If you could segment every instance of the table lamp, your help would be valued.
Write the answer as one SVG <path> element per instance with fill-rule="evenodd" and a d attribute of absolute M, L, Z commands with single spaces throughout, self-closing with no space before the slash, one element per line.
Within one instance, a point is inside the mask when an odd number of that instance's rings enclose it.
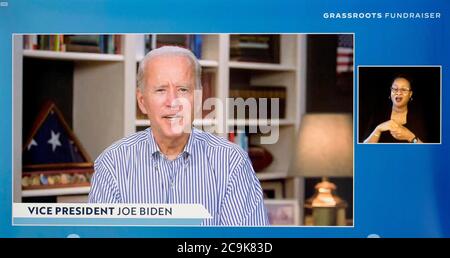
<path fill-rule="evenodd" d="M 353 177 L 353 135 L 352 118 L 351 114 L 325 113 L 306 113 L 302 118 L 297 142 L 297 146 L 290 172 L 291 176 L 312 177 L 322 177 L 322 181 L 315 186 L 316 191 L 314 195 L 305 201 L 305 207 L 312 210 L 314 225 L 346 225 L 345 209 L 348 204 L 335 194 L 336 186 L 328 180 L 328 177 Z"/>

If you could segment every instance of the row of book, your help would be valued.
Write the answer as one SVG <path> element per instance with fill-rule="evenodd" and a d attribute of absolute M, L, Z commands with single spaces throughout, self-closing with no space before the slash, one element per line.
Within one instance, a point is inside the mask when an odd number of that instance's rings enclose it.
<path fill-rule="evenodd" d="M 280 35 L 260 34 L 237 34 L 235 35 L 231 35 L 230 40 L 230 60 L 239 61 L 259 62 L 266 63 L 280 63 Z"/>
<path fill-rule="evenodd" d="M 58 34 L 54 35 L 24 35 L 24 49 L 76 52 L 122 54 L 122 44 L 121 35 L 67 35 Z M 280 63 L 280 35 L 235 34 L 230 36 L 230 60 L 273 63 Z M 151 33 L 144 35 L 145 45 L 145 54 L 155 47 L 157 48 L 162 46 L 171 45 L 183 47 L 191 50 L 197 58 L 202 59 L 202 50 L 203 36 L 190 34 L 158 34 L 156 37 L 156 46 L 154 46 Z"/>
<path fill-rule="evenodd" d="M 145 45 L 145 53 L 151 51 L 154 47 L 158 48 L 164 46 L 177 46 L 185 48 L 190 49 L 198 59 L 202 59 L 202 47 L 203 39 L 202 35 L 197 35 L 175 34 L 158 34 L 156 37 L 156 46 L 153 45 L 153 35 L 149 34 L 144 35 Z"/>
<path fill-rule="evenodd" d="M 263 62 L 268 63 L 280 63 L 280 35 L 254 34 L 237 34 L 235 35 L 231 35 L 230 40 L 230 60 L 239 61 Z M 156 37 L 156 47 L 159 47 L 167 45 L 171 45 L 180 46 L 189 49 L 200 59 L 202 58 L 202 44 L 203 42 L 202 35 L 168 34 L 158 34 Z M 152 49 L 152 35 L 145 35 L 145 45 L 146 53 Z"/>
<path fill-rule="evenodd" d="M 56 35 L 24 35 L 24 49 L 41 50 L 46 50 L 62 52 L 83 52 L 92 53 L 115 54 L 122 54 L 122 40 L 120 35 L 66 35 L 58 34 Z"/>

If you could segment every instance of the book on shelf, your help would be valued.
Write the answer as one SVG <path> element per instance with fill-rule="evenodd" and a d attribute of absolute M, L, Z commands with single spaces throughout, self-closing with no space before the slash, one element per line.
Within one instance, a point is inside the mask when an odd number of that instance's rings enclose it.
<path fill-rule="evenodd" d="M 248 152 L 249 148 L 248 142 L 249 143 L 248 137 L 245 131 L 232 131 L 234 132 L 230 132 L 228 136 L 229 141 L 230 141 L 240 146 L 244 151 Z"/>
<path fill-rule="evenodd" d="M 262 110 L 262 114 L 266 114 L 265 118 L 270 119 L 272 118 L 272 103 L 271 99 L 279 99 L 279 107 L 278 118 L 286 118 L 286 100 L 287 96 L 286 91 L 286 87 L 282 86 L 244 86 L 246 87 L 232 88 L 230 90 L 230 97 L 235 99 L 237 98 L 241 98 L 246 102 L 249 98 L 253 98 L 256 100 L 257 108 L 256 117 L 250 117 L 251 114 L 247 106 L 245 112 L 245 119 L 257 119 L 261 118 L 260 115 L 260 105 L 263 99 L 267 99 L 267 111 Z M 238 120 L 238 108 L 237 105 L 234 109 L 234 118 Z M 240 116 L 239 119 L 243 119 Z"/>
<path fill-rule="evenodd" d="M 94 35 L 91 34 L 87 35 L 66 35 L 67 41 L 67 43 L 71 44 L 86 45 L 92 45 L 97 46 L 101 43 L 103 36 L 99 35 Z"/>
<path fill-rule="evenodd" d="M 62 35 L 27 35 L 25 36 L 24 37 L 24 47 L 29 49 L 38 50 L 64 51 L 66 50 L 65 47 L 65 43 L 64 36 Z"/>
<path fill-rule="evenodd" d="M 84 45 L 71 44 L 67 44 L 66 47 L 66 51 L 69 52 L 74 52 L 93 53 L 101 53 L 101 51 L 99 47 L 98 46 Z"/>
<path fill-rule="evenodd" d="M 198 59 L 201 59 L 202 57 L 202 36 L 200 35 L 189 35 L 189 47 L 194 54 Z"/>
<path fill-rule="evenodd" d="M 258 34 L 237 34 L 230 36 L 230 60 L 237 61 L 257 62 L 270 63 L 280 63 L 280 35 Z"/>
<path fill-rule="evenodd" d="M 152 37 L 153 39 L 152 34 L 145 34 L 144 37 L 144 55 L 151 51 L 153 48 Z"/>
<path fill-rule="evenodd" d="M 26 49 L 34 50 L 38 49 L 38 35 L 24 35 L 23 38 L 23 48 Z"/>
<path fill-rule="evenodd" d="M 161 34 L 156 36 L 156 47 L 158 48 L 164 46 L 177 46 L 185 48 L 190 49 L 198 59 L 201 59 L 202 55 L 202 35 L 192 35 L 170 34 Z"/>
<path fill-rule="evenodd" d="M 102 53 L 109 54 L 115 54 L 119 52 L 115 45 L 117 41 L 113 38 L 117 35 L 65 35 L 66 41 L 66 45 L 67 51 L 78 52 Z"/>

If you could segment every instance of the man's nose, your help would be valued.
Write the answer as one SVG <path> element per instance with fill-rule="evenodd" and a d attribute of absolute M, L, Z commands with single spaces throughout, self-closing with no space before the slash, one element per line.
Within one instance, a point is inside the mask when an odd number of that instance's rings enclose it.
<path fill-rule="evenodd" d="M 174 87 L 170 87 L 166 96 L 166 102 L 165 104 L 169 107 L 178 107 L 178 101 L 176 101 L 178 97 L 177 94 L 176 88 Z"/>

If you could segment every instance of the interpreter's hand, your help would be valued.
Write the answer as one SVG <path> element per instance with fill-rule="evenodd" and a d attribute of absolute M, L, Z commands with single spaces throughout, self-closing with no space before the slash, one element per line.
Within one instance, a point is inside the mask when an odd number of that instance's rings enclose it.
<path fill-rule="evenodd" d="M 415 136 L 408 128 L 407 128 L 401 125 L 397 125 L 399 126 L 393 127 L 390 131 L 391 134 L 395 139 L 400 140 L 405 140 L 409 142 L 416 137 Z"/>
<path fill-rule="evenodd" d="M 388 120 L 388 121 L 382 123 L 377 126 L 376 129 L 378 132 L 391 131 L 393 129 L 398 127 L 399 126 L 396 122 L 392 120 Z"/>

